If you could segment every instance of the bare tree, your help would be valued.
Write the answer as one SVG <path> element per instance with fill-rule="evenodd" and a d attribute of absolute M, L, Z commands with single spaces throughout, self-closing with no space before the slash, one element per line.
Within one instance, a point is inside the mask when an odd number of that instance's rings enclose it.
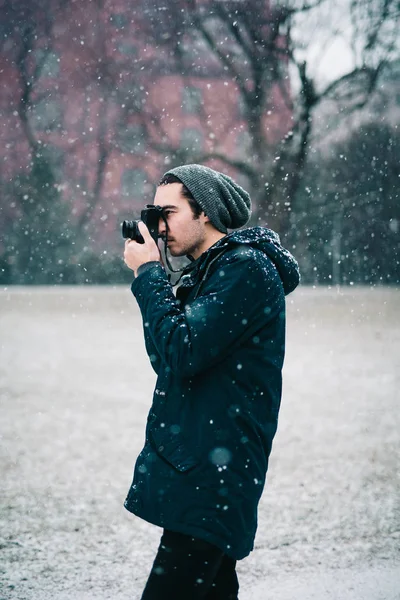
<path fill-rule="evenodd" d="M 201 75 L 205 70 L 208 76 L 219 73 L 236 85 L 241 100 L 250 149 L 239 158 L 227 155 L 223 148 L 201 154 L 196 157 L 201 163 L 216 158 L 248 178 L 256 208 L 255 217 L 264 218 L 267 214 L 269 223 L 283 233 L 288 230 L 290 214 L 304 171 L 313 130 L 313 118 L 316 108 L 327 100 L 335 100 L 342 115 L 364 108 L 374 91 L 382 68 L 396 53 L 396 17 L 399 8 L 394 0 L 349 0 L 349 14 L 353 23 L 350 41 L 354 55 L 353 66 L 321 88 L 306 59 L 307 42 L 299 41 L 293 32 L 297 22 L 325 8 L 327 20 L 333 8 L 330 0 L 288 0 L 271 4 L 258 0 L 249 0 L 224 2 L 210 0 L 206 3 L 194 0 L 174 1 L 165 16 L 159 9 L 157 23 L 160 46 L 170 49 L 170 55 L 181 72 Z M 287 108 L 290 121 L 281 142 L 270 135 L 268 116 L 282 110 L 283 103 Z M 193 48 L 207 48 L 208 55 L 199 51 L 197 59 L 191 60 L 182 52 L 185 43 Z M 295 71 L 296 85 L 291 85 L 289 75 Z M 331 37 L 339 36 L 338 30 L 330 32 Z"/>
<path fill-rule="evenodd" d="M 29 170 L 37 158 L 47 162 L 49 177 L 63 188 L 66 178 L 79 183 L 80 203 L 73 185 L 69 188 L 70 204 L 76 203 L 79 208 L 77 217 L 74 221 L 74 227 L 77 237 L 84 232 L 102 198 L 107 161 L 113 149 L 109 132 L 112 121 L 110 117 L 111 105 L 115 103 L 112 94 L 118 82 L 118 72 L 112 70 L 112 61 L 107 59 L 110 54 L 103 0 L 97 0 L 85 9 L 85 15 L 81 11 L 82 7 L 63 0 L 17 0 L 5 3 L 3 13 L 3 25 L 6 35 L 2 41 L 1 51 L 13 68 L 13 76 L 19 78 L 5 118 L 11 123 L 18 115 L 17 126 L 13 132 L 10 126 L 9 136 L 13 135 L 12 147 L 26 150 L 19 156 L 26 156 L 25 161 L 19 159 L 20 165 Z M 76 47 L 77 67 L 73 81 L 69 81 L 59 67 L 60 55 L 59 38 L 65 35 L 66 26 Z M 65 120 L 72 84 L 85 100 L 77 107 L 81 112 L 81 130 L 71 132 Z M 55 150 L 59 150 L 70 167 L 62 177 L 58 176 L 55 161 Z M 78 156 L 91 146 L 95 147 L 97 155 L 94 160 L 79 161 Z M 86 98 L 90 96 L 90 91 L 94 91 L 91 108 L 96 107 L 95 117 L 86 110 Z M 61 51 L 65 52 L 65 40 L 61 45 Z M 69 144 L 63 142 L 67 137 L 71 139 Z"/>
<path fill-rule="evenodd" d="M 85 68 L 85 82 L 83 86 L 84 104 L 93 103 L 96 107 L 95 119 L 88 111 L 83 111 L 83 129 L 85 136 L 79 136 L 71 150 L 81 151 L 82 145 L 89 147 L 94 144 L 96 157 L 93 162 L 89 161 L 82 164 L 81 180 L 83 184 L 81 190 L 84 195 L 84 201 L 77 222 L 77 229 L 81 234 L 85 232 L 98 206 L 102 201 L 106 169 L 109 158 L 113 150 L 113 145 L 112 141 L 115 122 L 113 107 L 115 103 L 115 90 L 119 83 L 118 71 L 113 68 L 112 53 L 109 46 L 110 42 L 104 11 L 104 0 L 94 0 L 90 8 L 90 19 L 87 13 L 88 7 L 85 7 L 85 15 L 78 13 L 74 18 L 76 30 L 78 22 L 82 22 L 81 31 L 81 40 L 85 46 L 84 60 Z M 90 168 L 90 176 L 86 176 Z M 94 91 L 94 98 L 90 97 Z"/>
<path fill-rule="evenodd" d="M 49 91 L 40 83 L 47 77 L 49 69 L 54 68 L 53 39 L 54 13 L 61 6 L 57 0 L 33 0 L 29 2 L 7 2 L 3 7 L 2 22 L 5 34 L 1 41 L 2 54 L 16 79 L 15 94 L 11 97 L 6 118 L 14 119 L 16 126 L 8 145 L 14 153 L 14 157 L 19 159 L 12 177 L 3 178 L 2 193 L 9 201 L 2 212 L 2 220 L 4 228 L 2 258 L 13 273 L 17 282 L 31 282 L 35 273 L 37 282 L 43 281 L 44 272 L 51 269 L 54 274 L 61 267 L 59 249 L 66 243 L 66 231 L 63 240 L 52 237 L 51 232 L 55 219 L 65 219 L 60 200 L 54 163 L 39 133 L 40 128 L 52 128 L 56 119 L 47 111 L 39 111 L 40 103 L 46 100 Z"/>
<path fill-rule="evenodd" d="M 34 124 L 34 108 L 43 99 L 46 92 L 42 89 L 38 89 L 38 84 L 45 73 L 52 52 L 54 39 L 53 34 L 54 16 L 60 9 L 62 3 L 58 0 L 18 0 L 14 2 L 5 2 L 2 8 L 2 23 L 5 34 L 0 42 L 0 49 L 18 77 L 18 94 L 13 97 L 10 109 L 18 114 L 22 130 L 32 154 L 39 151 L 41 145 L 36 134 Z"/>

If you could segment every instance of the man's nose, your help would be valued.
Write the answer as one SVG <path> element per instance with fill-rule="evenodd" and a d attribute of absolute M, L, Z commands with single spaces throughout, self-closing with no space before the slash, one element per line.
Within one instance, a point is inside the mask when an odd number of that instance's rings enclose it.
<path fill-rule="evenodd" d="M 159 225 L 158 229 L 159 231 L 159 235 L 163 235 L 166 233 L 166 229 L 165 222 L 163 218 L 160 218 L 159 221 Z"/>

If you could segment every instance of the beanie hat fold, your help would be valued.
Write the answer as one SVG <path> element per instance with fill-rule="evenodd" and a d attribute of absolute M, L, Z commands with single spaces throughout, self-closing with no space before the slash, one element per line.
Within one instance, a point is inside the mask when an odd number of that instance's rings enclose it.
<path fill-rule="evenodd" d="M 248 223 L 251 213 L 251 200 L 249 194 L 230 177 L 203 165 L 190 164 L 177 167 L 165 173 L 176 176 L 187 188 L 213 224 L 220 231 L 226 234 L 228 229 L 236 229 Z"/>

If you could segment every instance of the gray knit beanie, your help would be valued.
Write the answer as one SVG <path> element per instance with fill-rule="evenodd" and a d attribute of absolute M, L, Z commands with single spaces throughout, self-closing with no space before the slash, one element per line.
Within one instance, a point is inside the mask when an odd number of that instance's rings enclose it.
<path fill-rule="evenodd" d="M 248 193 L 228 176 L 212 169 L 198 164 L 190 164 L 175 168 L 167 172 L 164 176 L 171 174 L 175 176 L 186 186 L 212 223 L 220 231 L 226 234 L 228 229 L 235 229 L 247 224 L 251 214 L 251 200 Z"/>

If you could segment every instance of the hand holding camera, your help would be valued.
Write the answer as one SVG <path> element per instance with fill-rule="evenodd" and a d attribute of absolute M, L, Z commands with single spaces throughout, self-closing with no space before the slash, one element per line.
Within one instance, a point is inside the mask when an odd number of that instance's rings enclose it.
<path fill-rule="evenodd" d="M 182 271 L 182 269 L 174 269 L 168 260 L 167 251 L 168 223 L 162 207 L 157 205 L 146 205 L 146 208 L 141 211 L 141 220 L 124 220 L 122 224 L 122 237 L 128 240 L 125 243 L 125 262 L 129 268 L 135 271 L 135 276 L 138 267 L 146 262 L 157 260 L 164 266 L 163 257 L 169 269 L 173 274 Z M 164 242 L 164 256 L 161 256 L 157 245 L 159 237 L 159 228 L 160 218 L 164 221 L 167 233 L 163 236 Z M 145 259 L 147 249 L 153 250 L 150 254 L 152 258 Z M 154 258 L 155 254 L 154 245 L 157 247 L 158 257 Z M 137 264 L 136 258 L 142 258 L 142 263 Z M 147 247 L 141 250 L 136 246 L 141 246 L 143 245 Z M 143 226 L 147 235 L 143 235 Z M 128 253 L 127 248 L 130 248 Z M 150 242 L 153 240 L 154 244 Z"/>
<path fill-rule="evenodd" d="M 138 268 L 143 264 L 153 261 L 160 261 L 160 252 L 155 240 L 146 224 L 139 220 L 138 222 L 134 222 L 136 226 L 135 233 L 135 239 L 127 239 L 125 242 L 124 261 L 129 268 L 134 271 L 136 277 Z M 157 222 L 157 236 L 158 234 L 158 220 Z"/>

